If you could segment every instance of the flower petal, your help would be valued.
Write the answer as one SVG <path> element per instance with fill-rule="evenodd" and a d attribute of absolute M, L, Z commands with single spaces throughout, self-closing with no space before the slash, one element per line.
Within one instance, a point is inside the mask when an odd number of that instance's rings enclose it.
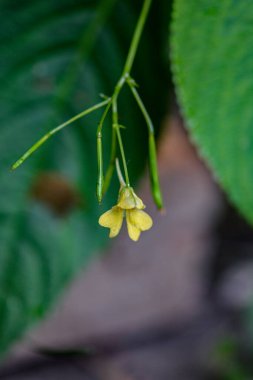
<path fill-rule="evenodd" d="M 140 209 L 146 208 L 145 207 L 141 199 L 134 193 L 133 188 L 129 187 L 125 187 L 121 189 L 117 206 L 125 210 L 137 208 Z"/>
<path fill-rule="evenodd" d="M 132 225 L 130 214 L 132 211 L 128 210 L 130 211 L 126 211 L 126 217 L 128 233 L 130 238 L 134 241 L 138 241 L 141 232 L 133 223 Z"/>
<path fill-rule="evenodd" d="M 153 224 L 152 218 L 145 212 L 141 210 L 135 209 L 129 211 L 130 216 L 129 216 L 131 224 L 132 224 L 138 229 L 141 231 L 145 231 L 151 228 Z"/>
<path fill-rule="evenodd" d="M 105 227 L 110 228 L 110 232 L 109 237 L 113 238 L 113 237 L 117 236 L 121 228 L 123 220 L 123 214 L 124 214 L 123 210 L 122 210 L 116 206 L 115 205 L 112 209 L 106 212 L 100 216 L 99 221 L 98 221 L 101 226 Z"/>
<path fill-rule="evenodd" d="M 135 201 L 135 208 L 140 209 L 144 209 L 145 207 L 145 206 L 140 198 L 133 192 L 134 197 Z"/>

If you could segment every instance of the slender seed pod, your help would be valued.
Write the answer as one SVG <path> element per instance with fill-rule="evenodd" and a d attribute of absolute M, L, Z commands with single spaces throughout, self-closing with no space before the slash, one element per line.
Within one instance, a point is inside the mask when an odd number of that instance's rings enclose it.
<path fill-rule="evenodd" d="M 156 146 L 154 136 L 153 134 L 149 134 L 149 167 L 152 193 L 155 203 L 159 209 L 163 209 L 163 203 L 161 191 L 159 182 L 159 178 L 157 166 L 157 161 Z"/>
<path fill-rule="evenodd" d="M 96 191 L 98 202 L 101 203 L 102 201 L 103 196 L 105 192 L 104 185 L 103 163 L 103 159 L 102 138 L 102 130 L 104 122 L 109 111 L 111 107 L 111 100 L 109 97 L 109 101 L 105 110 L 102 116 L 98 125 L 97 132 L 97 155 L 98 171 L 97 186 Z"/>
<path fill-rule="evenodd" d="M 102 134 L 103 133 L 99 132 L 97 134 L 97 156 L 98 168 L 97 187 L 97 194 L 98 202 L 101 203 L 103 195 L 103 185 L 104 181 L 103 170 L 103 163 L 102 144 Z"/>

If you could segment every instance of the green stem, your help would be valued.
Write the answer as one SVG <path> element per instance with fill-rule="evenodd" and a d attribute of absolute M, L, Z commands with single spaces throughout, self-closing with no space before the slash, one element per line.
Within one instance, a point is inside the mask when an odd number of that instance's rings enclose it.
<path fill-rule="evenodd" d="M 142 113 L 147 125 L 148 129 L 148 131 L 150 134 L 154 134 L 154 127 L 151 119 L 143 102 L 138 92 L 133 84 L 132 85 L 131 80 L 130 78 L 127 82 L 132 93 Z"/>
<path fill-rule="evenodd" d="M 105 119 L 112 105 L 111 99 L 109 99 L 111 98 L 107 99 L 108 103 L 106 108 L 100 120 L 97 131 L 97 136 L 100 133 L 102 133 L 102 130 Z"/>
<path fill-rule="evenodd" d="M 142 113 L 147 125 L 149 137 L 149 164 L 150 174 L 151 186 L 153 198 L 158 208 L 161 209 L 163 205 L 162 195 L 160 186 L 159 179 L 157 164 L 157 159 L 156 146 L 154 134 L 154 127 L 152 121 L 142 100 L 140 96 L 133 83 L 131 78 L 127 78 L 127 82 L 134 97 Z"/>
<path fill-rule="evenodd" d="M 109 186 L 113 173 L 115 164 L 117 147 L 116 145 L 117 135 L 116 128 L 112 127 L 112 136 L 111 153 L 110 162 L 108 168 L 106 172 L 104 181 L 103 185 L 102 196 L 105 194 Z M 111 102 L 112 106 L 113 125 L 118 125 L 118 118 L 117 103 L 117 99 L 120 92 L 124 84 L 125 84 L 126 78 L 125 76 L 122 76 L 117 83 L 115 87 Z"/>
<path fill-rule="evenodd" d="M 109 165 L 105 175 L 103 187 L 103 195 L 105 194 L 110 184 L 114 169 L 116 156 L 117 147 L 116 146 L 116 132 L 114 128 L 112 128 L 112 138 L 111 151 L 111 155 Z"/>
<path fill-rule="evenodd" d="M 111 157 L 108 169 L 107 169 L 104 181 L 103 188 L 103 194 L 107 191 L 113 172 L 115 163 L 116 155 L 116 137 L 118 140 L 119 146 L 123 164 L 125 174 L 125 178 L 128 186 L 130 186 L 129 178 L 123 144 L 118 121 L 118 117 L 117 100 L 120 92 L 126 81 L 129 76 L 136 54 L 144 27 L 152 1 L 153 0 L 144 0 L 143 6 L 136 26 L 129 50 L 124 68 L 121 77 L 117 83 L 115 87 L 112 99 L 113 128 L 112 135 L 112 140 Z"/>
<path fill-rule="evenodd" d="M 124 187 L 126 186 L 126 184 L 122 175 L 118 158 L 117 157 L 115 161 L 116 165 L 116 169 L 119 181 L 121 186 Z"/>
<path fill-rule="evenodd" d="M 29 149 L 12 165 L 11 169 L 14 170 L 16 169 L 29 157 L 42 145 L 51 137 L 65 127 L 77 120 L 93 112 L 98 109 L 103 107 L 107 105 L 112 100 L 109 98 L 81 112 L 62 124 L 51 130 L 46 134 L 39 140 Z"/>
<path fill-rule="evenodd" d="M 126 184 L 128 186 L 130 186 L 130 184 L 127 166 L 124 150 L 124 148 L 121 136 L 120 129 L 118 121 L 118 117 L 117 100 L 118 94 L 120 90 L 120 81 L 119 83 L 116 87 L 116 88 L 112 101 L 112 109 L 113 125 L 113 129 L 115 129 L 116 134 L 118 141 L 120 151 L 123 165 L 124 169 Z M 122 85 L 124 84 L 125 80 L 124 81 Z"/>
<path fill-rule="evenodd" d="M 130 182 L 128 172 L 126 160 L 125 156 L 123 143 L 122 140 L 120 130 L 118 125 L 116 126 L 115 126 L 120 150 L 121 154 L 122 161 L 124 169 L 125 176 L 126 182 L 126 186 L 130 187 Z"/>
<path fill-rule="evenodd" d="M 130 48 L 129 51 L 124 68 L 123 73 L 123 77 L 126 73 L 130 73 L 136 54 L 140 40 L 143 30 L 148 14 L 152 1 L 153 0 L 145 0 L 136 26 L 133 38 L 131 42 Z"/>

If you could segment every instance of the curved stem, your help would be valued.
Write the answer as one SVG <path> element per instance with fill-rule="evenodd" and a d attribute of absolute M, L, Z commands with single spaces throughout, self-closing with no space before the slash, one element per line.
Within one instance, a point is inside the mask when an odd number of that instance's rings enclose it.
<path fill-rule="evenodd" d="M 132 93 L 142 113 L 147 125 L 149 137 L 149 164 L 150 174 L 151 186 L 153 198 L 158 208 L 160 209 L 163 207 L 163 203 L 161 190 L 159 180 L 158 170 L 157 165 L 157 161 L 156 146 L 154 134 L 154 127 L 152 121 L 142 100 L 130 77 L 127 82 Z"/>
<path fill-rule="evenodd" d="M 29 149 L 12 165 L 11 169 L 14 170 L 16 169 L 29 157 L 42 145 L 51 137 L 58 132 L 70 124 L 79 119 L 93 112 L 98 109 L 103 107 L 108 104 L 111 100 L 110 98 L 109 98 L 83 111 L 70 119 L 62 124 L 51 130 L 40 139 Z"/>
<path fill-rule="evenodd" d="M 117 157 L 115 161 L 116 165 L 116 169 L 119 181 L 121 186 L 124 187 L 126 186 L 126 184 L 122 175 L 118 158 Z"/>
<path fill-rule="evenodd" d="M 135 58 L 137 50 L 143 30 L 147 17 L 152 1 L 153 0 L 145 0 L 137 23 L 132 41 L 130 47 L 126 62 L 124 67 L 123 74 L 124 76 L 126 73 L 130 73 L 130 72 L 132 68 L 133 62 Z"/>
<path fill-rule="evenodd" d="M 120 129 L 118 121 L 118 114 L 117 103 L 118 91 L 119 93 L 121 87 L 119 86 L 118 85 L 118 89 L 116 85 L 116 88 L 115 93 L 112 100 L 112 108 L 113 126 L 113 130 L 114 128 L 117 136 L 117 137 L 121 155 L 123 165 L 124 169 L 126 184 L 128 186 L 130 186 L 130 184 L 127 166 L 124 150 L 124 148 L 121 136 Z M 124 81 L 123 84 L 125 81 L 124 79 Z"/>
<path fill-rule="evenodd" d="M 136 54 L 137 50 L 143 30 L 144 26 L 152 1 L 153 0 L 144 0 L 143 6 L 136 26 L 123 71 L 121 76 L 115 87 L 114 92 L 112 98 L 112 115 L 113 119 L 112 138 L 111 156 L 109 166 L 106 172 L 102 188 L 102 193 L 101 198 L 107 190 L 110 183 L 111 179 L 114 169 L 116 157 L 116 139 L 118 139 L 125 175 L 126 181 L 128 186 L 130 186 L 129 178 L 122 140 L 118 120 L 117 99 L 119 95 L 122 88 L 126 82 L 131 70 Z M 98 141 L 98 148 L 100 152 L 98 158 L 99 175 L 98 178 L 98 185 L 97 192 L 99 189 L 99 198 L 100 200 L 101 184 L 102 166 L 102 160 L 101 156 L 102 152 L 102 145 L 101 140 Z M 99 136 L 100 140 L 102 136 Z"/>
<path fill-rule="evenodd" d="M 142 113 L 147 125 L 148 129 L 148 131 L 150 134 L 154 134 L 154 128 L 153 123 L 141 98 L 137 90 L 133 84 L 131 83 L 131 79 L 129 80 L 127 80 L 127 82 L 132 93 Z"/>

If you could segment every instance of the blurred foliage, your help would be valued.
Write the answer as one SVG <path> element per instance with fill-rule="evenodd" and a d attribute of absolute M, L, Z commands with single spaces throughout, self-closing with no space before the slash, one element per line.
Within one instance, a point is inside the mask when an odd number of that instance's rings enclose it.
<path fill-rule="evenodd" d="M 5 352 L 12 342 L 18 338 L 25 329 L 43 316 L 60 292 L 78 270 L 108 241 L 107 232 L 100 229 L 97 223 L 98 215 L 115 203 L 118 185 L 112 186 L 100 209 L 97 205 L 95 194 L 97 165 L 96 158 L 96 129 L 100 112 L 75 123 L 49 142 L 15 173 L 9 173 L 7 169 L 23 152 L 48 130 L 97 102 L 99 93 L 110 94 L 122 71 L 142 1 L 90 0 L 63 1 L 2 0 L 0 4 L 0 76 L 1 84 L 0 126 L 1 130 L 0 153 L 0 334 L 0 353 Z M 253 181 L 253 109 L 252 104 L 253 84 L 252 35 L 253 7 L 251 0 L 234 1 L 203 0 L 197 1 L 175 0 L 172 30 L 172 63 L 176 89 L 191 135 L 203 156 L 208 162 L 218 180 L 242 213 L 253 223 L 253 200 L 251 188 Z M 166 38 L 170 15 L 170 0 L 154 2 L 132 73 L 140 86 L 140 93 L 157 127 L 165 108 L 168 64 Z M 146 163 L 147 144 L 143 143 L 147 132 L 139 110 L 128 92 L 124 90 L 120 100 L 120 123 L 126 126 L 128 137 L 125 141 L 129 168 L 132 178 L 138 179 Z M 105 126 L 104 145 L 107 163 L 109 158 L 111 140 L 110 129 Z"/>
<path fill-rule="evenodd" d="M 1 130 L 0 153 L 0 303 L 0 353 L 5 352 L 12 342 L 18 338 L 25 329 L 43 316 L 55 298 L 72 277 L 108 239 L 106 231 L 101 230 L 97 223 L 98 215 L 113 204 L 112 197 L 118 190 L 117 184 L 108 196 L 100 209 L 97 205 L 95 194 L 97 165 L 96 160 L 96 129 L 100 114 L 93 115 L 76 123 L 54 138 L 17 171 L 13 173 L 8 172 L 8 167 L 33 143 L 48 130 L 98 101 L 98 93 L 110 94 L 121 72 L 142 2 L 107 0 L 94 1 L 86 0 L 49 0 L 2 0 L 0 4 L 0 82 L 0 126 Z M 166 82 L 164 38 L 169 16 L 169 1 L 153 5 L 149 22 L 141 42 L 141 50 L 138 54 L 133 73 L 140 85 L 140 90 L 153 118 L 158 127 L 165 104 L 164 95 L 168 86 Z M 137 179 L 144 167 L 147 147 L 143 142 L 147 133 L 141 114 L 128 93 L 124 91 L 120 107 L 121 122 L 127 126 L 128 139 L 126 145 L 131 177 Z M 104 133 L 104 151 L 110 152 L 110 131 L 108 127 L 108 133 Z"/>
<path fill-rule="evenodd" d="M 220 370 L 220 380 L 249 380 L 252 378 L 248 367 L 246 362 L 242 360 L 242 356 L 240 352 L 241 348 L 238 341 L 231 337 L 225 337 L 219 344 L 216 348 L 215 356 Z"/>
<path fill-rule="evenodd" d="M 232 202 L 250 223 L 253 224 L 253 198 L 252 194 L 253 172 L 253 109 L 252 105 L 253 89 L 253 36 L 252 32 L 253 14 L 253 3 L 249 0 L 235 1 L 204 0 L 194 1 L 174 0 L 173 15 L 170 40 L 171 44 L 172 70 L 178 98 L 191 138 L 195 142 L 200 153 L 210 166 L 216 179 L 221 185 Z M 252 378 L 252 347 L 242 347 L 237 341 L 227 339 L 222 342 L 216 352 L 222 373 L 220 379 L 233 380 L 247 380 Z M 240 235 L 241 229 L 237 219 L 234 226 L 230 213 L 228 219 L 232 229 L 223 241 L 230 240 L 230 245 L 225 245 L 224 251 L 229 260 L 224 261 L 224 256 L 220 256 L 219 262 L 224 266 L 231 262 L 231 257 L 237 251 L 242 261 L 245 250 L 239 246 L 234 248 L 236 240 L 235 234 Z M 248 333 L 246 339 L 248 344 L 252 344 L 252 333 Z M 248 323 L 252 332 L 252 313 L 250 313 Z M 248 236 L 242 235 L 242 241 L 246 241 Z M 217 265 L 215 276 L 217 272 L 221 269 Z M 245 234 L 245 226 L 242 227 Z"/>
<path fill-rule="evenodd" d="M 172 39 L 172 52 L 173 70 L 179 98 L 192 138 L 196 142 L 201 154 L 208 162 L 213 170 L 214 174 L 231 199 L 248 219 L 253 223 L 253 198 L 252 194 L 253 172 L 253 109 L 252 105 L 253 87 L 253 36 L 252 32 L 253 12 L 253 4 L 251 0 L 231 1 L 207 0 L 193 1 L 175 0 L 173 16 Z"/>

